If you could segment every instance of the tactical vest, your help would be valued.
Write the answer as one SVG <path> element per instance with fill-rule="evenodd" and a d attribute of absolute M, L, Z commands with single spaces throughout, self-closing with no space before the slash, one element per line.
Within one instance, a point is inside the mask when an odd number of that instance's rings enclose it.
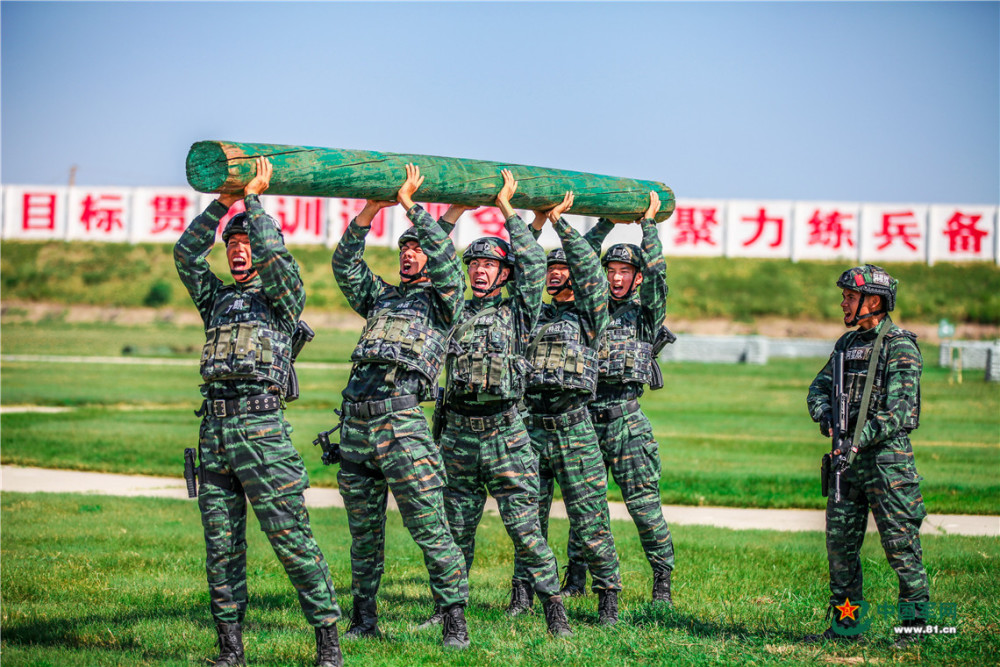
<path fill-rule="evenodd" d="M 366 327 L 351 357 L 352 362 L 375 362 L 403 366 L 422 375 L 431 385 L 436 385 L 447 348 L 450 331 L 443 332 L 432 326 L 432 293 L 426 288 L 417 288 L 401 291 L 395 287 L 389 287 L 375 303 L 367 320 Z"/>
<path fill-rule="evenodd" d="M 504 301 L 494 308 L 486 308 L 474 314 L 456 329 L 448 354 L 448 396 L 476 395 L 475 400 L 517 400 L 523 395 L 525 376 L 530 368 L 525 358 L 517 352 L 517 324 L 509 301 Z"/>
<path fill-rule="evenodd" d="M 598 355 L 599 369 L 599 380 L 603 383 L 630 383 L 649 384 L 653 375 L 652 365 L 653 359 L 652 344 L 639 339 L 638 322 L 641 312 L 640 306 L 634 303 L 620 309 L 613 317 L 609 325 L 602 336 Z"/>
<path fill-rule="evenodd" d="M 874 337 L 866 342 L 861 342 L 856 335 L 849 343 L 844 352 L 844 380 L 845 390 L 848 394 L 849 412 L 852 424 L 856 423 L 857 416 L 862 402 L 867 372 L 874 342 Z M 892 340 L 901 336 L 906 336 L 916 344 L 916 335 L 906 330 L 896 328 L 886 333 L 881 348 L 873 382 L 873 387 L 866 420 L 872 418 L 879 412 L 887 408 L 888 362 L 888 350 Z M 902 428 L 908 432 L 914 430 L 919 426 L 920 400 L 920 388 L 918 383 L 916 401 L 910 413 L 904 417 Z"/>
<path fill-rule="evenodd" d="M 277 328 L 273 311 L 258 287 L 241 291 L 231 284 L 220 289 L 213 305 L 206 332 L 206 341 L 202 352 L 200 370 L 204 381 L 236 379 L 272 382 L 284 391 L 291 366 L 291 336 Z"/>
<path fill-rule="evenodd" d="M 548 387 L 564 389 L 579 389 L 590 393 L 592 397 L 596 394 L 598 371 L 598 355 L 596 350 L 586 343 L 578 314 L 572 308 L 557 313 L 558 319 L 540 324 L 535 330 L 533 339 L 528 351 L 527 358 L 532 367 L 527 383 L 529 389 L 539 390 Z"/>

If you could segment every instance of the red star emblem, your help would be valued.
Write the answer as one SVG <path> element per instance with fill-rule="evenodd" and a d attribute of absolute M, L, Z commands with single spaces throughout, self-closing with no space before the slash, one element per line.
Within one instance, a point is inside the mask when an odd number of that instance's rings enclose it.
<path fill-rule="evenodd" d="M 855 613 L 860 607 L 860 605 L 852 605 L 848 597 L 843 605 L 835 606 L 834 608 L 839 611 L 841 615 L 839 620 L 843 621 L 846 617 L 856 621 Z"/>

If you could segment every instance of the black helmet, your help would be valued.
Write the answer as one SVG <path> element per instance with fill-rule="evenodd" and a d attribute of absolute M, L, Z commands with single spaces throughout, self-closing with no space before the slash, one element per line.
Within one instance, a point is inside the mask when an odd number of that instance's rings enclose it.
<path fill-rule="evenodd" d="M 474 241 L 467 247 L 463 253 L 463 261 L 467 266 L 473 258 L 497 260 L 501 265 L 513 268 L 514 264 L 510 245 L 502 239 L 495 237 L 483 237 Z"/>
<path fill-rule="evenodd" d="M 606 268 L 611 261 L 624 263 L 632 266 L 638 269 L 642 269 L 641 250 L 637 245 L 622 243 L 618 243 L 610 247 L 605 253 L 600 264 Z"/>
<path fill-rule="evenodd" d="M 556 248 L 547 253 L 547 258 L 546 267 L 551 266 L 554 264 L 561 264 L 568 265 L 568 262 L 566 258 L 565 251 L 561 248 Z"/>
<path fill-rule="evenodd" d="M 894 309 L 898 281 L 887 273 L 883 268 L 870 264 L 855 267 L 844 272 L 837 281 L 837 286 L 846 289 L 860 292 L 864 295 L 877 295 L 883 297 L 884 312 L 888 312 Z"/>
<path fill-rule="evenodd" d="M 232 217 L 228 222 L 222 234 L 222 240 L 226 245 L 231 237 L 236 234 L 247 234 L 247 230 L 246 225 L 248 220 L 248 216 L 246 212 L 240 212 Z"/>
<path fill-rule="evenodd" d="M 410 241 L 414 241 L 420 244 L 420 239 L 417 234 L 415 226 L 409 226 L 400 236 L 398 240 L 398 246 L 401 250 L 405 244 Z"/>

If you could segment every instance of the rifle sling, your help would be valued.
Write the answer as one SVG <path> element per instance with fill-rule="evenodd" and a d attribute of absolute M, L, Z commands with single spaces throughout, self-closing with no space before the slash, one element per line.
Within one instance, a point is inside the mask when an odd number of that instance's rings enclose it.
<path fill-rule="evenodd" d="M 874 382 L 874 378 L 880 352 L 881 344 L 885 335 L 889 328 L 889 318 L 885 318 L 879 325 L 880 329 L 874 342 L 871 354 L 861 403 L 852 440 L 852 447 L 847 457 L 847 466 L 851 465 L 856 455 L 859 441 L 864 427 L 867 422 L 867 416 Z"/>

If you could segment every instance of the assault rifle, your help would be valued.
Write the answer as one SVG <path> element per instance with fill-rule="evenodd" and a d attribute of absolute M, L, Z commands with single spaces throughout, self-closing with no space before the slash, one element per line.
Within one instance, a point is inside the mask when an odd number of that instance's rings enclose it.
<path fill-rule="evenodd" d="M 339 420 L 338 424 L 333 428 L 319 433 L 313 441 L 314 446 L 321 446 L 322 454 L 321 460 L 326 465 L 332 465 L 341 462 L 340 447 L 339 442 L 332 442 L 330 438 L 334 434 L 342 429 L 344 418 L 344 412 L 341 410 L 334 409 L 334 413 L 338 416 Z"/>
<path fill-rule="evenodd" d="M 666 345 L 674 343 L 678 338 L 663 324 L 658 331 L 652 343 L 652 378 L 649 384 L 651 390 L 661 389 L 664 385 L 663 378 L 658 359 L 659 354 Z"/>
<path fill-rule="evenodd" d="M 840 503 L 842 498 L 841 487 L 841 475 L 847 468 L 847 462 L 846 451 L 850 444 L 848 433 L 848 397 L 844 387 L 844 352 L 835 353 L 833 360 L 833 379 L 831 399 L 832 415 L 830 428 L 831 444 L 831 451 L 824 455 L 822 466 L 822 493 L 824 497 L 828 495 L 829 478 L 832 470 L 834 479 L 834 499 L 836 503 Z"/>

